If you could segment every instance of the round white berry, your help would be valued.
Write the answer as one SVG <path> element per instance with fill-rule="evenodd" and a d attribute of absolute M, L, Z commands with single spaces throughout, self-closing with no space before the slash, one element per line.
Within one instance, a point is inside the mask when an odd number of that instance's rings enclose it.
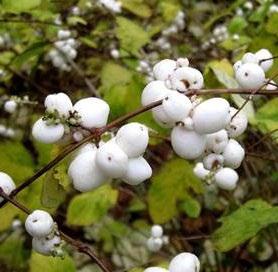
<path fill-rule="evenodd" d="M 120 148 L 118 144 L 116 144 L 115 139 L 112 139 L 104 144 L 97 150 L 96 157 L 96 164 L 103 172 L 103 173 L 109 177 L 114 178 L 119 178 L 123 177 L 126 173 L 128 165 L 128 157 L 124 151 Z"/>
<path fill-rule="evenodd" d="M 52 94 L 47 96 L 44 103 L 45 106 L 47 111 L 52 112 L 56 111 L 55 110 L 62 116 L 68 117 L 70 113 L 70 111 L 72 111 L 73 106 L 71 101 L 67 94 L 63 93 L 59 93 L 55 94 Z"/>
<path fill-rule="evenodd" d="M 262 49 L 258 51 L 255 54 L 259 62 L 262 69 L 266 72 L 270 69 L 273 64 L 273 57 L 272 53 L 268 50 L 266 49 Z M 265 60 L 263 59 L 268 59 L 268 60 L 260 62 L 261 60 Z"/>
<path fill-rule="evenodd" d="M 163 240 L 160 238 L 156 238 L 152 237 L 147 240 L 147 247 L 150 251 L 155 252 L 157 252 L 162 248 L 163 244 Z"/>
<path fill-rule="evenodd" d="M 75 189 L 81 192 L 86 192 L 96 188 L 102 185 L 107 181 L 107 177 L 96 165 L 96 148 L 92 145 L 87 145 L 83 147 L 83 151 L 77 155 L 70 165 L 68 170 L 68 174 L 72 181 Z"/>
<path fill-rule="evenodd" d="M 156 80 L 149 83 L 144 89 L 142 93 L 141 100 L 142 105 L 145 106 L 149 104 L 160 100 L 166 97 L 167 93 L 169 90 L 166 86 L 164 82 L 165 81 L 160 81 Z"/>
<path fill-rule="evenodd" d="M 238 179 L 239 178 L 237 172 L 231 168 L 225 167 L 216 172 L 215 177 L 215 181 L 218 187 L 225 190 L 234 190 L 236 186 Z"/>
<path fill-rule="evenodd" d="M 207 137 L 207 143 L 206 147 L 208 150 L 218 154 L 223 152 L 224 149 L 228 143 L 228 134 L 226 130 L 223 129 L 219 131 L 211 134 L 208 134 Z"/>
<path fill-rule="evenodd" d="M 228 143 L 223 152 L 225 166 L 231 167 L 231 168 L 235 169 L 239 167 L 240 167 L 245 155 L 245 152 L 241 145 L 235 140 L 234 139 L 230 139 Z"/>
<path fill-rule="evenodd" d="M 235 74 L 242 65 L 243 65 L 242 62 L 243 61 L 238 60 L 240 61 L 235 62 L 233 66 L 233 67 Z"/>
<path fill-rule="evenodd" d="M 210 172 L 210 171 L 204 168 L 204 164 L 200 162 L 196 164 L 193 170 L 194 174 L 199 178 L 202 179 L 206 179 L 206 178 Z"/>
<path fill-rule="evenodd" d="M 189 253 L 185 252 L 187 253 L 182 253 L 178 255 L 172 259 L 169 265 L 169 272 L 199 272 L 200 268 L 200 263 L 198 259 L 194 254 Z"/>
<path fill-rule="evenodd" d="M 173 128 L 171 135 L 171 143 L 173 148 L 176 153 L 176 154 L 185 159 L 195 159 L 199 157 L 204 152 L 206 144 L 206 137 L 197 133 L 194 131 L 190 131 L 180 126 L 176 126 L 178 127 Z"/>
<path fill-rule="evenodd" d="M 236 70 L 235 77 L 240 86 L 244 88 L 249 88 L 253 89 L 260 88 L 264 83 L 265 79 L 265 75 L 264 71 L 258 64 L 252 63 L 245 63 L 247 64 L 243 64 L 237 71 Z"/>
<path fill-rule="evenodd" d="M 40 237 L 42 238 L 34 237 L 32 240 L 32 248 L 38 253 L 43 255 L 48 256 L 55 254 L 55 250 L 61 243 L 61 239 L 59 236 L 55 235 L 55 236 L 51 238 L 49 237 Z"/>
<path fill-rule="evenodd" d="M 191 117 L 188 117 L 183 120 L 182 121 L 184 128 L 186 128 L 188 130 L 194 130 L 194 125 L 193 121 Z"/>
<path fill-rule="evenodd" d="M 214 133 L 226 127 L 230 120 L 230 116 L 229 112 L 230 106 L 227 100 L 220 98 L 211 98 L 201 103 L 194 109 L 192 119 L 193 119 L 194 127 L 197 133 L 204 134 Z"/>
<path fill-rule="evenodd" d="M 110 109 L 108 104 L 104 101 L 101 99 L 93 97 L 89 97 L 91 98 L 87 98 L 79 100 L 74 106 L 74 110 L 78 112 L 78 114 L 81 118 L 81 125 L 86 128 L 99 128 L 106 125 Z"/>
<path fill-rule="evenodd" d="M 161 127 L 170 128 L 174 127 L 175 126 L 175 122 L 173 122 L 171 118 L 167 115 L 166 114 L 162 106 L 157 107 L 152 109 L 152 114 L 153 118 Z"/>
<path fill-rule="evenodd" d="M 8 195 L 16 188 L 15 184 L 13 180 L 10 176 L 3 172 L 0 172 L 0 188 L 2 189 L 4 193 Z M 3 200 L 2 196 L 1 198 L 0 196 L 0 202 L 4 201 Z"/>
<path fill-rule="evenodd" d="M 150 267 L 146 269 L 145 268 L 144 272 L 170 272 L 168 270 L 163 268 L 157 267 Z"/>
<path fill-rule="evenodd" d="M 36 210 L 30 214 L 27 218 L 25 222 L 25 227 L 27 232 L 33 237 L 45 237 L 49 235 L 52 231 L 54 226 L 54 222 L 50 214 L 49 213 L 42 210 Z"/>
<path fill-rule="evenodd" d="M 234 138 L 239 136 L 244 133 L 248 125 L 248 121 L 247 117 L 243 111 L 237 112 L 238 111 L 236 108 L 232 107 L 230 107 L 230 116 L 232 117 L 237 113 L 237 115 L 233 118 L 231 120 L 226 129 L 228 133 L 229 137 Z"/>
<path fill-rule="evenodd" d="M 194 68 L 190 67 L 182 67 L 177 69 L 176 69 L 172 75 L 170 76 L 170 80 L 172 88 L 180 92 L 184 92 L 188 90 L 189 89 L 201 89 L 203 86 L 204 81 L 203 76 L 200 71 Z"/>
<path fill-rule="evenodd" d="M 256 55 L 252 53 L 248 52 L 249 53 L 245 53 L 242 58 L 242 64 L 249 63 L 253 63 L 258 64 L 258 59 Z"/>
<path fill-rule="evenodd" d="M 205 168 L 209 170 L 210 170 L 214 167 L 216 167 L 220 165 L 223 165 L 224 161 L 224 159 L 223 155 L 212 153 L 208 155 L 203 158 L 203 163 Z"/>
<path fill-rule="evenodd" d="M 66 39 L 70 37 L 71 36 L 71 32 L 68 30 L 59 30 L 57 34 L 58 39 L 62 39 L 60 40 L 65 39 Z"/>
<path fill-rule="evenodd" d="M 78 142 L 82 141 L 84 137 L 82 133 L 83 132 L 77 131 L 75 131 L 72 135 L 72 136 L 74 140 L 74 141 Z"/>
<path fill-rule="evenodd" d="M 13 100 L 9 100 L 5 102 L 4 105 L 4 110 L 9 113 L 11 114 L 14 113 L 17 107 L 17 103 Z"/>
<path fill-rule="evenodd" d="M 188 58 L 178 58 L 176 62 L 178 67 L 188 67 L 189 66 L 189 62 Z"/>
<path fill-rule="evenodd" d="M 144 153 L 148 145 L 149 137 L 148 132 L 148 128 L 144 125 L 139 123 L 133 122 L 132 122 L 121 127 L 118 131 L 115 138 L 116 143 L 117 143 L 122 150 L 126 153 L 129 158 L 132 158 L 140 156 Z"/>
<path fill-rule="evenodd" d="M 139 158 L 129 158 L 128 163 L 127 170 L 125 174 L 122 178 L 122 180 L 131 185 L 137 185 L 148 179 L 152 176 L 152 169 L 146 160 L 142 157 L 137 157 Z"/>
<path fill-rule="evenodd" d="M 186 118 L 189 114 L 192 108 L 192 104 L 189 98 L 182 94 L 175 91 L 169 91 L 166 98 L 164 98 L 162 105 L 162 107 L 166 115 L 168 116 L 171 121 L 176 122 L 181 121 Z"/>
<path fill-rule="evenodd" d="M 47 125 L 46 121 L 40 119 L 38 120 L 37 120 L 33 126 L 32 130 L 32 134 L 35 139 L 40 142 L 47 143 L 54 143 L 58 141 L 63 137 L 64 133 L 64 127 L 62 124 L 52 125 Z"/>
<path fill-rule="evenodd" d="M 154 238 L 162 238 L 163 234 L 163 228 L 159 225 L 153 225 L 151 229 L 151 236 Z"/>
<path fill-rule="evenodd" d="M 173 72 L 176 68 L 176 61 L 168 59 L 165 59 L 161 61 L 154 65 L 153 69 L 154 77 L 158 80 L 163 80 L 161 81 L 168 79 L 169 77 Z"/>

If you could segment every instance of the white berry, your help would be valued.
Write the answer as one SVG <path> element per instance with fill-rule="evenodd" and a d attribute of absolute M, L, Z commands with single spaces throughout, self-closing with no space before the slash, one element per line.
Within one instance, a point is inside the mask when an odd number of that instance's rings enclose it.
<path fill-rule="evenodd" d="M 110 109 L 108 104 L 104 101 L 101 99 L 93 97 L 89 97 L 91 98 L 87 98 L 79 100 L 74 106 L 74 110 L 78 112 L 78 114 L 81 118 L 81 125 L 86 128 L 99 128 L 106 125 L 107 122 Z"/>
<path fill-rule="evenodd" d="M 170 272 L 168 270 L 163 268 L 157 267 L 150 267 L 146 269 L 142 272 Z"/>
<path fill-rule="evenodd" d="M 128 158 L 127 154 L 123 151 L 115 141 L 115 139 L 112 139 L 106 143 L 101 146 L 97 151 L 96 156 L 96 164 L 103 172 L 103 173 L 109 177 L 114 178 L 119 178 L 123 177 L 126 173 L 128 166 Z"/>
<path fill-rule="evenodd" d="M 200 162 L 196 164 L 193 170 L 194 174 L 199 178 L 202 179 L 206 179 L 206 178 L 210 172 L 209 170 L 205 169 L 204 164 Z"/>
<path fill-rule="evenodd" d="M 174 127 L 175 126 L 175 122 L 167 115 L 166 114 L 162 106 L 157 107 L 152 109 L 152 114 L 153 118 L 161 127 L 170 128 Z"/>
<path fill-rule="evenodd" d="M 44 237 L 49 235 L 52 231 L 54 226 L 54 222 L 50 214 L 42 210 L 36 210 L 30 214 L 27 218 L 25 222 L 25 227 L 27 232 L 33 237 Z"/>
<path fill-rule="evenodd" d="M 256 55 L 252 53 L 249 52 L 245 54 L 244 55 L 242 58 L 242 62 L 243 64 L 248 63 L 253 63 L 258 64 L 258 59 Z"/>
<path fill-rule="evenodd" d="M 14 113 L 17 107 L 17 103 L 13 100 L 9 100 L 5 102 L 4 105 L 4 110 L 9 113 L 11 114 Z"/>
<path fill-rule="evenodd" d="M 234 139 L 230 139 L 227 146 L 226 147 L 223 152 L 224 162 L 225 166 L 226 166 L 230 167 L 234 169 L 238 168 L 241 164 L 244 158 L 245 154 L 245 152 L 241 145 L 235 140 Z"/>
<path fill-rule="evenodd" d="M 151 229 L 151 236 L 155 238 L 162 238 L 163 234 L 163 228 L 159 225 L 153 225 Z"/>
<path fill-rule="evenodd" d="M 203 163 L 205 168 L 209 170 L 210 170 L 214 167 L 216 166 L 223 165 L 224 161 L 224 159 L 223 155 L 212 153 L 208 155 L 203 158 Z"/>
<path fill-rule="evenodd" d="M 228 143 L 228 134 L 226 130 L 223 129 L 219 131 L 211 134 L 208 134 L 207 137 L 207 148 L 208 150 L 218 154 L 223 152 L 223 151 Z"/>
<path fill-rule="evenodd" d="M 156 238 L 152 237 L 148 239 L 147 243 L 147 247 L 150 251 L 155 252 L 157 252 L 162 248 L 163 244 L 163 240 L 160 238 Z"/>
<path fill-rule="evenodd" d="M 163 80 L 161 81 L 168 79 L 169 77 L 173 72 L 176 68 L 176 61 L 168 59 L 165 59 L 161 61 L 154 65 L 153 69 L 154 77 L 158 80 Z"/>
<path fill-rule="evenodd" d="M 197 133 L 204 134 L 214 133 L 226 127 L 230 120 L 230 116 L 229 112 L 230 106 L 227 100 L 220 98 L 211 98 L 199 104 L 194 110 L 192 118 L 193 119 L 194 127 Z"/>
<path fill-rule="evenodd" d="M 173 129 L 171 135 L 171 143 L 173 148 L 176 153 L 176 154 L 185 159 L 195 159 L 199 157 L 204 152 L 206 144 L 206 137 L 197 133 L 194 131 L 187 130 L 184 127 L 178 126 L 174 128 Z"/>
<path fill-rule="evenodd" d="M 181 253 L 172 259 L 169 265 L 169 272 L 199 272 L 200 268 L 200 263 L 198 259 L 194 254 L 188 253 Z"/>
<path fill-rule="evenodd" d="M 59 236 L 55 235 L 55 236 L 51 238 L 49 237 L 44 237 L 40 238 L 34 237 L 32 240 L 32 248 L 38 253 L 43 255 L 48 256 L 55 254 L 55 250 L 61 243 L 61 239 Z"/>
<path fill-rule="evenodd" d="M 273 56 L 271 52 L 269 50 L 265 49 L 258 50 L 255 54 L 257 58 L 260 63 L 261 68 L 266 72 L 270 69 L 273 64 L 273 59 L 271 59 Z M 265 60 L 263 59 L 268 59 L 268 60 L 260 62 L 261 60 Z"/>
<path fill-rule="evenodd" d="M 132 158 L 140 156 L 144 153 L 148 145 L 149 137 L 148 132 L 148 128 L 144 125 L 139 123 L 133 122 L 132 122 L 121 127 L 118 131 L 115 138 L 116 142 L 122 150 L 126 153 L 129 158 Z"/>
<path fill-rule="evenodd" d="M 3 172 L 0 172 L 0 188 L 2 189 L 4 193 L 8 195 L 16 188 L 15 184 L 13 180 L 10 176 Z M 4 201 L 3 200 L 2 196 L 1 198 L 0 196 L 0 202 Z"/>
<path fill-rule="evenodd" d="M 221 169 L 215 174 L 215 181 L 218 187 L 225 190 L 234 190 L 236 186 L 238 179 L 239 178 L 237 172 L 230 168 L 226 167 Z"/>
<path fill-rule="evenodd" d="M 32 134 L 35 139 L 40 142 L 47 143 L 54 143 L 58 141 L 63 137 L 64 133 L 64 126 L 61 124 L 51 125 L 47 125 L 46 121 L 40 119 L 38 120 L 37 120 L 33 126 L 32 130 Z"/>
<path fill-rule="evenodd" d="M 137 185 L 148 179 L 152 176 L 152 169 L 146 160 L 142 157 L 137 157 L 139 158 L 129 158 L 128 163 L 127 170 L 125 174 L 122 178 L 127 184 L 133 185 Z"/>
<path fill-rule="evenodd" d="M 230 110 L 230 115 L 232 118 L 235 114 L 235 117 L 231 119 L 231 120 L 226 129 L 228 133 L 229 137 L 234 138 L 239 136 L 244 133 L 248 125 L 248 121 L 247 117 L 245 113 L 241 111 L 237 113 L 238 110 L 235 108 L 231 107 Z"/>
<path fill-rule="evenodd" d="M 81 151 L 71 163 L 69 167 L 68 173 L 73 183 L 75 189 L 81 192 L 86 192 L 94 189 L 102 185 L 107 181 L 107 177 L 96 165 L 96 148 L 91 145 L 87 145 L 83 147 L 83 151 Z"/>

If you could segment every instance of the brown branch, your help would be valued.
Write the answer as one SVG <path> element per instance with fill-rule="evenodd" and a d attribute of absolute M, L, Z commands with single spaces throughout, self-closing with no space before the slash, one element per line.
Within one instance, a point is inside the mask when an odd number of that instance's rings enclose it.
<path fill-rule="evenodd" d="M 104 272 L 111 272 L 96 255 L 91 249 L 88 245 L 74 239 L 63 232 L 59 231 L 60 237 L 65 241 L 70 244 L 74 247 L 80 252 L 85 254 L 91 258 Z M 28 215 L 32 213 L 29 209 L 19 202 L 5 193 L 0 186 L 0 196 L 22 211 Z"/>

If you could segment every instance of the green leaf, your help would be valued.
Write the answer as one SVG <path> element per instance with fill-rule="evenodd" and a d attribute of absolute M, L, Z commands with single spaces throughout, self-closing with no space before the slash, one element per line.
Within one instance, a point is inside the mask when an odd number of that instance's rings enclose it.
<path fill-rule="evenodd" d="M 8 11 L 15 12 L 21 12 L 28 11 L 32 9 L 36 8 L 41 4 L 41 0 L 19 0 L 21 1 L 15 0 L 2 0 L 2 7 Z"/>
<path fill-rule="evenodd" d="M 164 0 L 159 2 L 159 8 L 162 14 L 163 19 L 168 23 L 172 22 L 175 18 L 178 12 L 181 8 L 179 2 L 179 1 L 174 0 L 172 1 Z"/>
<path fill-rule="evenodd" d="M 180 203 L 179 208 L 182 211 L 186 213 L 189 217 L 194 218 L 198 218 L 200 214 L 201 210 L 201 206 L 199 202 L 195 199 L 190 196 L 191 195 L 187 195 L 183 198 L 185 199 Z"/>
<path fill-rule="evenodd" d="M 148 195 L 149 212 L 152 219 L 155 223 L 161 224 L 166 222 L 172 219 L 178 213 L 177 206 L 178 201 L 184 200 L 190 189 L 196 193 L 203 193 L 203 185 L 201 181 L 197 179 L 193 173 L 192 167 L 187 161 L 177 158 L 176 158 L 166 162 L 157 174 L 153 176 L 151 185 L 149 190 Z"/>
<path fill-rule="evenodd" d="M 47 272 L 75 272 L 76 270 L 74 262 L 71 257 L 70 257 L 66 255 L 64 259 L 62 259 L 58 257 L 54 257 L 44 256 L 37 253 L 33 252 L 31 256 L 30 263 L 30 272 L 36 272 L 40 271 Z"/>
<path fill-rule="evenodd" d="M 24 246 L 24 236 L 17 232 L 14 232 L 13 234 L 8 237 L 5 241 L 0 244 L 0 259 L 1 263 L 4 263 L 9 269 L 4 271 L 26 271 L 27 262 L 26 261 L 29 257 L 30 253 Z"/>
<path fill-rule="evenodd" d="M 243 31 L 247 26 L 248 24 L 247 22 L 243 17 L 239 16 L 235 16 L 231 21 L 229 24 L 228 29 L 230 33 L 239 33 Z"/>
<path fill-rule="evenodd" d="M 31 156 L 21 143 L 17 142 L 11 142 L 8 141 L 0 143 L 1 156 L 0 165 L 0 170 L 10 175 L 17 184 L 33 174 L 34 165 Z"/>
<path fill-rule="evenodd" d="M 28 61 L 32 59 L 37 58 L 45 51 L 45 47 L 49 44 L 46 42 L 38 42 L 34 44 L 33 44 L 22 53 L 14 58 L 11 62 L 11 64 L 13 64 L 18 67 L 20 67 Z"/>
<path fill-rule="evenodd" d="M 150 17 L 152 12 L 151 11 L 150 7 L 145 3 L 144 4 L 144 0 L 121 0 L 122 6 L 127 10 L 140 17 L 146 18 Z"/>
<path fill-rule="evenodd" d="M 147 32 L 138 24 L 130 20 L 123 17 L 119 17 L 116 19 L 118 27 L 116 29 L 116 35 L 120 42 L 120 44 L 121 48 L 134 55 L 138 55 L 138 50 L 140 49 L 149 42 L 149 36 Z"/>
<path fill-rule="evenodd" d="M 266 202 L 259 199 L 254 199 L 256 200 L 251 200 L 246 203 L 237 210 L 231 214 L 220 219 L 222 226 L 215 231 L 212 236 L 212 240 L 215 246 L 219 251 L 224 252 L 228 251 L 241 244 L 249 239 L 253 237 L 262 229 L 266 227 L 271 224 L 278 223 L 278 207 L 273 207 Z"/>
<path fill-rule="evenodd" d="M 118 196 L 118 192 L 109 185 L 105 185 L 91 192 L 86 193 L 75 196 L 70 203 L 67 212 L 67 223 L 72 225 L 85 226 L 90 225 L 94 223 L 99 221 L 103 216 L 107 214 L 108 210 L 115 205 Z"/>
<path fill-rule="evenodd" d="M 272 34 L 278 35 L 278 26 L 277 28 L 278 22 L 278 13 L 275 13 L 270 16 L 266 26 L 267 33 L 268 32 Z"/>
<path fill-rule="evenodd" d="M 278 113 L 277 108 L 278 110 L 278 98 L 274 98 L 265 104 L 257 111 L 255 120 L 258 125 L 260 130 L 265 133 L 269 132 L 278 128 Z"/>

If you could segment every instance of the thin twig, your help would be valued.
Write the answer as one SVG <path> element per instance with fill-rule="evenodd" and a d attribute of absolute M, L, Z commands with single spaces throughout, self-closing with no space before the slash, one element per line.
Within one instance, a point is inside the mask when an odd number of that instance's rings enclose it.
<path fill-rule="evenodd" d="M 97 263 L 100 268 L 105 272 L 111 272 L 96 255 L 91 249 L 89 246 L 81 242 L 74 239 L 63 232 L 59 231 L 60 237 L 68 243 L 75 247 L 78 251 L 87 255 L 96 263 Z M 32 212 L 26 207 L 22 204 L 13 198 L 12 198 L 8 195 L 0 188 L 0 196 L 28 215 Z"/>
<path fill-rule="evenodd" d="M 33 20 L 15 19 L 0 19 L 0 22 L 3 23 L 19 23 L 36 24 L 53 25 L 53 26 L 60 27 L 63 25 L 59 24 L 58 24 L 54 22 L 49 22 L 37 20 L 31 19 Z"/>

